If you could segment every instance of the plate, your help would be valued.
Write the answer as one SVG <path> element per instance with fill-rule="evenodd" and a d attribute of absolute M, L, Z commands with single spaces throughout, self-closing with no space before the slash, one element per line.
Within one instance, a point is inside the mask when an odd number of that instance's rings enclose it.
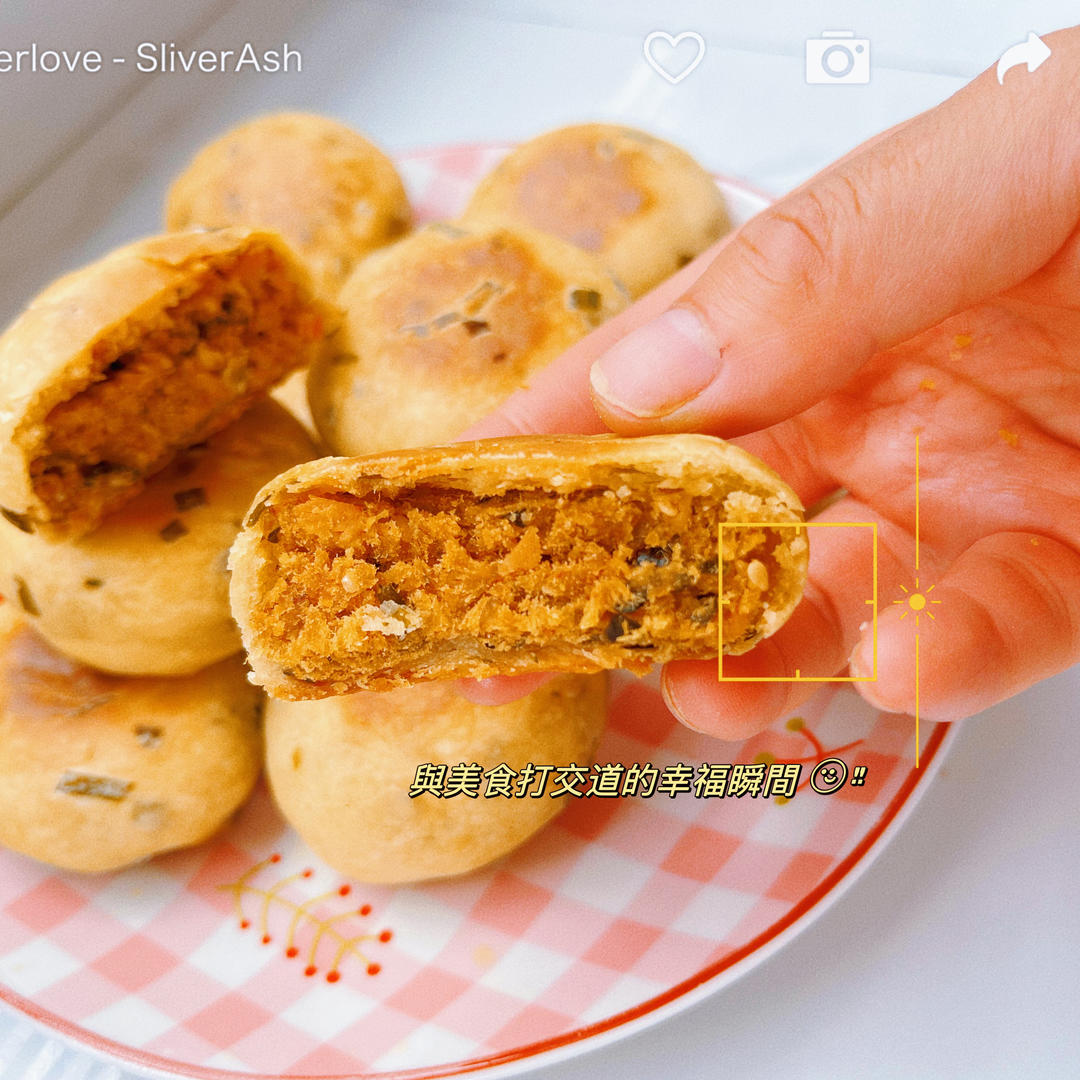
<path fill-rule="evenodd" d="M 282 821 L 263 787 L 214 842 L 115 874 L 87 877 L 57 872 L 9 852 L 0 852 L 0 999 L 93 1052 L 160 1074 L 202 1078 L 504 1076 L 622 1037 L 731 983 L 805 928 L 873 861 L 928 785 L 948 745 L 949 725 L 922 724 L 918 768 L 913 720 L 874 710 L 846 686 L 827 686 L 800 714 L 741 744 L 717 743 L 682 728 L 666 711 L 654 680 L 615 679 L 610 721 L 597 758 L 656 779 L 652 795 L 576 798 L 543 833 L 497 864 L 459 880 L 409 887 L 371 887 L 342 879 L 312 856 Z M 399 161 L 422 219 L 454 216 L 506 147 L 460 145 L 407 154 Z M 766 204 L 766 197 L 734 181 L 720 179 L 733 219 L 740 223 Z M 798 783 L 766 795 L 754 786 L 780 762 L 800 764 Z M 840 771 L 833 758 L 843 762 L 848 776 L 829 794 Z"/>

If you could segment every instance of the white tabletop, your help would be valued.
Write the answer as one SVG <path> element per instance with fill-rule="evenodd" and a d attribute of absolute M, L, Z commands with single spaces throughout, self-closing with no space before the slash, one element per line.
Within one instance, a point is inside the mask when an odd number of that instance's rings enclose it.
<path fill-rule="evenodd" d="M 1070 23 L 1073 4 L 1011 0 L 993 5 L 787 2 L 722 7 L 706 0 L 632 0 L 588 6 L 564 0 L 431 0 L 427 3 L 212 1 L 74 6 L 61 0 L 21 0 L 0 6 L 0 50 L 40 45 L 125 53 L 144 40 L 213 45 L 288 41 L 303 53 L 303 73 L 259 77 L 146 75 L 129 64 L 95 75 L 1 75 L 0 146 L 0 322 L 56 273 L 156 225 L 164 185 L 207 134 L 256 111 L 289 106 L 328 111 L 356 125 L 392 150 L 460 141 L 518 139 L 558 124 L 590 118 L 618 119 L 645 127 L 685 145 L 710 167 L 780 194 L 862 139 L 946 97 L 1016 41 Z M 1080 950 L 1080 816 L 1072 785 L 1080 755 L 1080 725 L 1075 724 L 1080 668 L 966 722 L 938 778 L 901 831 L 853 888 L 805 932 L 734 985 L 660 1025 L 536 1073 L 551 1080 L 622 1080 L 626 1077 L 1074 1077 L 1080 1074 L 1080 999 L 1076 973 Z M 5 1080 L 125 1080 L 140 1075 L 65 1045 L 0 1006 L 0 1076 Z M 827 29 L 850 29 L 871 40 L 872 74 L 867 86 L 806 85 L 803 42 Z M 656 30 L 700 32 L 706 42 L 705 60 L 684 82 L 670 86 L 643 62 L 642 40 Z M 102 146 L 110 149 L 108 183 L 102 183 Z"/>

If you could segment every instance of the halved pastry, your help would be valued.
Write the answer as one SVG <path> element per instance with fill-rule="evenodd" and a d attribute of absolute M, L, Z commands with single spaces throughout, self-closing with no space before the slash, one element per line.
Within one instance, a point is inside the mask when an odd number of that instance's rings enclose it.
<path fill-rule="evenodd" d="M 0 338 L 0 513 L 24 529 L 40 529 L 52 537 L 84 535 L 141 490 L 147 478 L 164 468 L 176 453 L 222 429 L 286 374 L 311 362 L 323 349 L 330 310 L 313 296 L 306 271 L 276 234 L 225 228 L 215 232 L 164 235 L 141 240 L 59 280 L 39 295 Z"/>
<path fill-rule="evenodd" d="M 701 434 L 630 439 L 605 436 L 551 436 L 504 438 L 349 459 L 329 458 L 291 469 L 262 489 L 230 554 L 232 605 L 256 680 L 275 696 L 300 700 L 460 676 L 477 677 L 542 670 L 586 672 L 615 667 L 643 671 L 655 662 L 717 656 L 722 632 L 724 653 L 740 654 L 781 627 L 800 599 L 810 553 L 798 498 L 770 469 L 737 447 Z"/>

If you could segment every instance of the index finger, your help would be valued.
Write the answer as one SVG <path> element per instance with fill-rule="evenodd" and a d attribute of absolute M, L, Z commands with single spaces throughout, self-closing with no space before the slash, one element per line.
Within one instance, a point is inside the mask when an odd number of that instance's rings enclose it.
<path fill-rule="evenodd" d="M 1002 88 L 990 70 L 940 106 L 852 153 L 756 217 L 639 304 L 563 355 L 472 433 L 485 435 L 546 431 L 599 431 L 606 425 L 625 434 L 704 430 L 727 436 L 754 430 L 796 415 L 847 382 L 872 355 L 1028 278 L 1054 255 L 1078 224 L 1076 170 L 1080 145 L 1061 118 L 1080 94 L 1075 72 L 1080 50 L 1080 29 L 1049 34 L 1055 57 L 1032 79 L 1010 79 Z"/>

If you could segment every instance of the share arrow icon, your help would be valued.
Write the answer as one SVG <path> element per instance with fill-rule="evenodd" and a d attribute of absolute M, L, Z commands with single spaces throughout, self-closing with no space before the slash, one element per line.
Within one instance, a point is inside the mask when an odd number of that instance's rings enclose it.
<path fill-rule="evenodd" d="M 999 59 L 996 70 L 998 82 L 1003 85 L 1005 73 L 1011 68 L 1022 64 L 1026 64 L 1028 72 L 1034 72 L 1051 54 L 1051 50 L 1042 39 L 1033 32 L 1029 33 L 1026 41 L 1011 46 Z"/>

